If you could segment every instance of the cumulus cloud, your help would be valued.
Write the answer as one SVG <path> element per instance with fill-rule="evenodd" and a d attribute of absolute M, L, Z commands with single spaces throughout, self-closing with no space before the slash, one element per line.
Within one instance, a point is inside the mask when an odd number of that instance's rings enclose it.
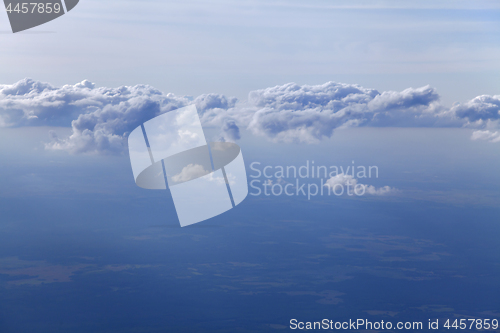
<path fill-rule="evenodd" d="M 311 86 L 307 85 L 300 86 L 293 83 L 251 92 L 249 96 L 249 103 L 259 108 L 254 114 L 248 126 L 254 134 L 269 137 L 272 141 L 314 143 L 331 136 L 336 128 L 350 126 L 432 126 L 440 122 L 444 110 L 438 106 L 439 97 L 435 90 L 428 86 L 416 89 L 410 88 L 400 92 L 386 92 L 380 93 L 376 90 L 364 88 L 356 85 L 329 82 L 322 85 Z"/>
<path fill-rule="evenodd" d="M 265 137 L 273 141 L 284 142 L 314 143 L 332 136 L 335 129 L 352 126 L 402 127 L 466 127 L 493 130 L 500 129 L 500 96 L 479 96 L 464 104 L 457 103 L 451 108 L 447 108 L 440 104 L 438 92 L 430 86 L 406 89 L 400 92 L 394 91 L 379 92 L 373 89 L 368 89 L 358 85 L 329 82 L 321 85 L 299 85 L 292 83 L 254 91 L 250 93 L 247 105 L 237 108 L 239 112 L 226 112 L 223 116 L 234 121 L 239 126 L 249 129 L 253 134 Z"/>
<path fill-rule="evenodd" d="M 0 124 L 4 126 L 38 126 L 42 125 L 57 126 L 72 126 L 72 135 L 68 138 L 58 138 L 55 133 L 51 133 L 52 141 L 46 147 L 52 149 L 64 150 L 75 153 L 101 152 L 122 152 L 126 146 L 126 138 L 129 132 L 142 123 L 162 113 L 193 103 L 192 99 L 185 97 L 178 97 L 172 94 L 164 94 L 148 85 L 124 86 L 116 88 L 95 88 L 94 84 L 86 81 L 73 85 L 68 85 L 58 88 L 46 83 L 25 79 L 11 85 L 0 85 Z"/>
<path fill-rule="evenodd" d="M 51 142 L 46 144 L 47 149 L 68 151 L 72 153 L 119 153 L 126 150 L 126 138 L 131 131 L 144 122 L 166 112 L 191 104 L 195 104 L 204 123 L 221 128 L 221 137 L 229 141 L 234 141 L 240 138 L 239 128 L 234 121 L 223 115 L 226 110 L 235 107 L 237 99 L 218 94 L 204 94 L 195 99 L 190 97 L 165 94 L 149 85 L 124 86 L 116 88 L 96 88 L 94 84 L 86 80 L 74 85 L 66 85 L 60 88 L 30 79 L 25 79 L 11 85 L 0 85 L 0 126 L 5 127 L 32 126 L 72 126 L 72 134 L 65 138 L 59 138 L 54 131 L 50 133 Z"/>
<path fill-rule="evenodd" d="M 452 110 L 458 117 L 463 118 L 467 120 L 472 123 L 479 122 L 480 124 L 489 121 L 500 120 L 500 95 L 492 96 L 487 95 L 483 95 L 475 98 L 463 104 L 458 104 L 453 107 Z"/>
<path fill-rule="evenodd" d="M 341 173 L 327 180 L 324 186 L 329 188 L 335 193 L 339 193 L 345 189 L 349 188 L 351 192 L 355 191 L 356 194 L 361 195 L 375 195 L 379 196 L 398 193 L 397 189 L 387 186 L 377 188 L 371 185 L 367 185 L 359 183 L 357 179 L 356 179 L 351 175 Z"/>
<path fill-rule="evenodd" d="M 49 84 L 31 80 L 32 79 L 25 79 L 11 85 L 0 85 L 0 125 L 5 126 L 31 126 L 44 125 L 69 126 L 71 123 L 82 111 L 108 102 L 102 99 L 94 99 L 90 98 L 90 92 L 95 86 L 87 80 L 75 85 L 67 85 L 60 88 L 56 88 Z"/>
<path fill-rule="evenodd" d="M 231 141 L 233 142 L 240 139 L 241 138 L 240 133 L 239 127 L 237 126 L 235 121 L 231 120 L 227 121 L 226 121 L 222 127 L 221 132 L 221 138 L 225 141 Z"/>
<path fill-rule="evenodd" d="M 236 97 L 231 97 L 229 98 L 223 95 L 219 94 L 205 94 L 200 96 L 195 100 L 195 104 L 200 114 L 204 114 L 206 112 L 210 110 L 216 109 L 223 110 L 234 107 L 237 101 Z"/>
<path fill-rule="evenodd" d="M 221 127 L 228 137 L 239 137 L 239 128 L 249 129 L 255 135 L 263 136 L 273 141 L 286 142 L 314 143 L 331 136 L 336 128 L 351 126 L 455 126 L 462 123 L 452 117 L 450 112 L 439 105 L 439 97 L 436 91 L 428 86 L 420 88 L 410 88 L 400 92 L 379 92 L 373 89 L 364 88 L 358 85 L 330 82 L 320 85 L 299 85 L 292 83 L 249 92 L 248 101 L 223 110 L 214 107 L 208 112 L 203 112 L 202 121 L 206 124 Z"/>
<path fill-rule="evenodd" d="M 500 142 L 500 95 L 491 96 L 489 95 L 482 95 L 462 104 L 458 103 L 451 108 L 450 112 L 457 118 L 463 119 L 465 127 L 474 128 L 479 130 L 474 131 L 471 137 L 472 140 L 485 140 L 491 142 Z"/>
<path fill-rule="evenodd" d="M 195 98 L 164 93 L 148 85 L 124 86 L 116 88 L 96 88 L 94 84 L 86 80 L 74 85 L 67 85 L 58 88 L 46 83 L 25 79 L 11 85 L 0 85 L 0 126 L 6 127 L 47 125 L 54 126 L 72 126 L 72 135 L 61 139 L 51 132 L 51 142 L 45 146 L 49 149 L 63 150 L 75 153 L 118 153 L 126 151 L 126 138 L 129 132 L 144 122 L 162 113 L 191 104 L 196 104 L 203 126 L 220 128 L 220 138 L 224 141 L 234 141 L 241 138 L 241 129 L 277 142 L 315 143 L 325 138 L 331 137 L 335 129 L 349 126 L 462 127 L 476 128 L 472 138 L 497 142 L 496 131 L 500 129 L 500 96 L 479 96 L 465 103 L 446 108 L 439 103 L 439 96 L 433 87 L 408 88 L 400 92 L 394 91 L 380 92 L 353 84 L 329 82 L 321 85 L 299 85 L 292 83 L 249 92 L 248 101 L 240 102 L 235 98 L 217 94 L 205 94 Z"/>

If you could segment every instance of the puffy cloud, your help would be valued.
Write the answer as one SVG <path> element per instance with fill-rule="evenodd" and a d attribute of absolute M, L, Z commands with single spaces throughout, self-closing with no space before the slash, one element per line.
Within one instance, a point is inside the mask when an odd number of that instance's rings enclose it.
<path fill-rule="evenodd" d="M 51 132 L 52 142 L 48 143 L 46 148 L 65 150 L 75 153 L 88 152 L 120 152 L 124 150 L 128 133 L 142 123 L 160 114 L 186 105 L 194 102 L 188 97 L 178 97 L 172 94 L 165 94 L 147 85 L 138 85 L 131 87 L 124 86 L 116 88 L 97 88 L 87 80 L 75 85 L 66 85 L 60 88 L 53 87 L 49 84 L 37 82 L 30 79 L 26 79 L 11 85 L 0 85 L 0 123 L 4 126 L 35 126 L 40 125 L 63 126 L 71 126 L 73 131 L 71 137 L 61 139 Z"/>
<path fill-rule="evenodd" d="M 231 97 L 229 98 L 223 95 L 219 94 L 204 94 L 196 98 L 195 102 L 196 108 L 197 106 L 198 111 L 201 115 L 210 110 L 216 109 L 220 109 L 225 110 L 234 107 L 237 101 L 236 97 Z"/>
<path fill-rule="evenodd" d="M 67 85 L 60 88 L 56 88 L 49 84 L 35 81 L 29 79 L 25 79 L 11 85 L 0 85 L 0 124 L 3 126 L 29 126 L 46 125 L 69 126 L 74 119 L 84 110 L 88 109 L 103 103 L 103 100 L 89 99 L 89 92 L 95 87 L 92 83 L 85 81 L 73 86 Z"/>
<path fill-rule="evenodd" d="M 448 109 L 439 103 L 439 96 L 434 88 L 428 86 L 406 89 L 400 92 L 392 91 L 379 92 L 375 90 L 361 87 L 357 85 L 329 82 L 322 85 L 308 86 L 291 83 L 280 86 L 254 91 L 249 94 L 248 107 L 242 109 L 241 115 L 227 114 L 230 119 L 236 120 L 236 124 L 246 127 L 256 135 L 265 136 L 272 141 L 314 143 L 331 136 L 336 128 L 352 126 L 408 127 L 468 127 L 493 130 L 500 129 L 500 96 L 479 96 L 464 104 L 457 104 Z"/>
<path fill-rule="evenodd" d="M 41 125 L 60 126 L 71 126 L 73 131 L 69 138 L 58 138 L 55 133 L 51 133 L 52 141 L 46 147 L 52 149 L 66 150 L 75 153 L 107 153 L 122 152 L 126 146 L 126 138 L 129 132 L 144 122 L 158 115 L 194 102 L 190 97 L 179 97 L 172 94 L 165 94 L 147 85 L 125 86 L 114 88 L 96 88 L 93 83 L 86 81 L 73 85 L 68 85 L 58 88 L 46 83 L 25 79 L 11 85 L 0 85 L 0 125 L 13 127 L 18 126 L 37 126 Z"/>
<path fill-rule="evenodd" d="M 194 100 L 189 97 L 179 97 L 172 94 L 164 94 L 150 86 L 140 85 L 131 87 L 122 87 L 114 89 L 95 89 L 95 99 L 100 98 L 102 94 L 113 95 L 114 99 L 107 104 L 103 103 L 92 110 L 84 110 L 71 124 L 73 132 L 69 138 L 60 139 L 52 133 L 52 141 L 45 146 L 50 149 L 65 150 L 74 153 L 116 153 L 123 152 L 126 147 L 126 140 L 129 133 L 138 126 L 146 121 L 166 112 L 191 104 L 196 104 L 203 120 L 203 114 L 222 114 L 225 108 L 234 107 L 236 99 L 214 94 L 203 95 Z M 239 139 L 239 128 L 230 122 L 221 128 L 227 132 L 226 136 L 234 140 Z M 227 120 L 219 120 L 225 123 Z"/>
<path fill-rule="evenodd" d="M 470 122 L 484 122 L 488 120 L 496 120 L 500 119 L 500 95 L 492 96 L 487 95 L 483 95 L 475 98 L 463 104 L 458 104 L 453 107 L 452 110 L 458 117 L 467 119 Z"/>
<path fill-rule="evenodd" d="M 439 94 L 429 86 L 406 89 L 400 92 L 392 91 L 380 92 L 357 85 L 331 82 L 320 85 L 299 85 L 292 83 L 249 92 L 248 101 L 244 102 L 218 94 L 205 94 L 193 99 L 189 97 L 166 94 L 147 85 L 125 86 L 114 88 L 97 88 L 89 81 L 57 88 L 47 83 L 26 79 L 11 85 L 0 85 L 0 126 L 72 126 L 71 137 L 59 138 L 51 132 L 52 141 L 45 146 L 49 149 L 65 150 L 74 153 L 113 153 L 125 151 L 127 134 L 142 123 L 162 113 L 191 104 L 196 104 L 203 125 L 220 128 L 220 138 L 225 141 L 239 140 L 242 128 L 256 135 L 265 137 L 272 141 L 314 143 L 331 136 L 336 128 L 352 126 L 461 127 L 466 126 L 480 130 L 473 135 L 473 139 L 496 141 L 495 131 L 500 128 L 500 96 L 479 96 L 464 104 L 457 104 L 450 108 L 443 107 L 439 102 Z M 490 137 L 483 131 L 491 131 Z"/>
<path fill-rule="evenodd" d="M 379 196 L 398 193 L 400 190 L 387 186 L 377 188 L 371 185 L 367 185 L 359 183 L 357 179 L 356 179 L 351 175 L 341 173 L 327 180 L 324 186 L 331 188 L 335 193 L 340 193 L 340 191 L 349 188 L 352 194 L 355 188 L 355 193 L 359 195 L 377 195 Z"/>
<path fill-rule="evenodd" d="M 450 111 L 456 118 L 460 118 L 464 120 L 464 126 L 477 129 L 479 130 L 474 131 L 471 137 L 472 140 L 483 140 L 491 142 L 500 142 L 500 95 L 491 96 L 487 95 L 482 95 L 462 104 L 458 103 L 452 107 Z"/>
<path fill-rule="evenodd" d="M 237 126 L 235 121 L 230 120 L 225 122 L 221 130 L 221 135 L 225 142 L 226 141 L 235 141 L 240 139 L 240 131 L 238 126 Z"/>
<path fill-rule="evenodd" d="M 183 97 L 177 97 L 171 94 L 165 95 L 148 86 L 136 86 L 132 87 L 120 87 L 111 92 L 117 95 L 118 102 L 101 105 L 90 112 L 80 114 L 76 120 L 72 121 L 71 126 L 73 132 L 69 138 L 59 139 L 53 135 L 53 141 L 47 145 L 47 148 L 65 150 L 75 153 L 110 152 L 122 152 L 126 146 L 126 138 L 131 131 L 144 122 L 160 114 L 190 104 L 190 100 Z M 103 91 L 99 91 L 95 94 L 100 97 Z"/>
<path fill-rule="evenodd" d="M 234 119 L 238 118 L 241 123 L 242 117 L 242 112 L 230 117 L 230 111 L 234 114 L 237 101 L 235 97 L 227 98 L 226 96 L 218 94 L 204 94 L 196 98 L 195 103 L 200 116 L 201 121 L 205 125 L 217 127 L 221 129 L 220 135 L 219 139 L 223 141 L 235 141 L 240 139 L 240 130 Z"/>
<path fill-rule="evenodd" d="M 446 124 L 450 119 L 443 121 L 445 110 L 439 106 L 438 101 L 439 97 L 435 90 L 428 86 L 416 89 L 410 88 L 400 92 L 391 91 L 380 93 L 376 90 L 364 88 L 356 85 L 329 82 L 322 85 L 311 86 L 291 84 L 255 91 L 249 94 L 249 103 L 258 108 L 251 119 L 248 128 L 256 135 L 265 136 L 274 141 L 314 143 L 331 136 L 336 128 L 350 126 L 434 126 L 440 123 Z"/>
<path fill-rule="evenodd" d="M 306 109 L 315 109 L 319 107 L 337 111 L 344 108 L 350 104 L 367 103 L 380 94 L 376 90 L 363 88 L 357 85 L 343 84 L 341 83 L 329 82 L 324 84 L 311 86 L 307 85 L 300 86 L 294 83 L 289 83 L 284 85 L 253 91 L 249 93 L 249 104 L 259 107 L 266 107 L 278 110 L 291 110 L 300 111 Z"/>
<path fill-rule="evenodd" d="M 302 86 L 292 83 L 280 86 L 254 91 L 249 94 L 249 104 L 254 107 L 255 111 L 247 127 L 255 134 L 267 137 L 275 141 L 294 142 L 305 142 L 309 143 L 316 142 L 325 137 L 331 136 L 334 129 L 348 122 L 355 123 L 362 121 L 367 111 L 366 104 L 379 94 L 376 90 L 367 89 L 354 85 L 341 84 L 330 82 L 322 85 L 310 86 L 306 85 Z"/>

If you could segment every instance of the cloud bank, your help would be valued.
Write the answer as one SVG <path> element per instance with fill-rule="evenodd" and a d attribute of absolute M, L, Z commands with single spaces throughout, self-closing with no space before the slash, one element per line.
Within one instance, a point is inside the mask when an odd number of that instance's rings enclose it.
<path fill-rule="evenodd" d="M 235 98 L 217 94 L 205 94 L 195 98 L 164 93 L 148 85 L 124 86 L 116 88 L 97 87 L 92 83 L 86 80 L 76 84 L 59 87 L 29 79 L 25 79 L 10 85 L 0 85 L 0 127 L 41 126 L 72 126 L 72 135 L 62 139 L 51 133 L 52 141 L 45 146 L 49 149 L 63 150 L 73 153 L 119 153 L 125 151 L 127 134 L 142 123 L 160 114 L 191 104 L 196 104 L 203 125 L 220 128 L 220 138 L 231 142 L 241 138 L 241 128 L 275 142 L 298 143 L 315 143 L 330 137 L 337 128 L 356 126 L 397 127 L 466 127 L 476 129 L 471 139 L 500 142 L 500 96 L 479 96 L 465 103 L 448 108 L 441 105 L 437 91 L 429 86 L 406 89 L 400 92 L 392 91 L 380 92 L 353 84 L 329 82 L 321 85 L 299 85 L 291 83 L 250 92 L 247 101 L 240 102 Z"/>

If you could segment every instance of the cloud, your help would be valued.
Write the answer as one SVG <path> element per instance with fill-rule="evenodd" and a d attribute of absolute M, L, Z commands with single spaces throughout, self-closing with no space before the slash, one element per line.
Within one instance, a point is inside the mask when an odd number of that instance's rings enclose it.
<path fill-rule="evenodd" d="M 102 99 L 89 98 L 91 94 L 90 91 L 95 87 L 92 83 L 85 81 L 75 85 L 67 85 L 60 88 L 56 88 L 49 84 L 31 80 L 32 79 L 25 79 L 11 85 L 0 85 L 0 125 L 5 126 L 36 126 L 43 125 L 66 126 L 70 125 L 72 120 L 76 118 L 84 110 L 89 109 L 105 102 L 110 103 Z"/>
<path fill-rule="evenodd" d="M 330 82 L 322 85 L 312 86 L 302 86 L 292 83 L 280 86 L 254 91 L 249 94 L 249 104 L 254 107 L 255 111 L 248 125 L 249 129 L 256 135 L 264 136 L 274 141 L 291 142 L 301 142 L 312 143 L 317 142 L 324 137 L 330 137 L 334 129 L 347 123 L 360 124 L 366 117 L 367 103 L 378 95 L 377 91 L 360 87 L 355 85 L 341 84 Z"/>
<path fill-rule="evenodd" d="M 69 138 L 61 139 L 53 136 L 53 141 L 46 146 L 51 149 L 67 150 L 74 153 L 105 152 L 122 152 L 126 147 L 126 138 L 131 131 L 144 122 L 160 114 L 190 104 L 189 98 L 175 96 L 171 94 L 165 95 L 151 87 L 142 85 L 131 87 L 121 87 L 110 91 L 97 91 L 96 95 L 100 98 L 102 93 L 106 94 L 110 93 L 121 96 L 115 98 L 119 101 L 101 105 L 90 112 L 80 114 L 71 124 L 72 134 Z"/>
<path fill-rule="evenodd" d="M 452 107 L 450 111 L 457 117 L 463 119 L 465 122 L 465 127 L 474 128 L 479 130 L 474 131 L 471 137 L 472 140 L 486 140 L 492 142 L 500 142 L 500 134 L 498 130 L 500 130 L 500 95 L 491 96 L 489 95 L 482 95 L 462 104 L 458 103 Z"/>
<path fill-rule="evenodd" d="M 205 94 L 200 96 L 195 100 L 195 104 L 200 114 L 202 114 L 213 109 L 221 109 L 225 110 L 229 108 L 234 107 L 237 101 L 237 100 L 234 96 L 229 98 L 223 95 L 217 94 Z"/>
<path fill-rule="evenodd" d="M 472 138 L 498 142 L 496 131 L 500 129 L 500 96 L 479 96 L 465 103 L 446 108 L 439 103 L 439 95 L 433 87 L 408 88 L 402 91 L 386 91 L 382 92 L 352 84 L 329 82 L 319 85 L 299 85 L 291 83 L 250 92 L 247 101 L 240 102 L 235 98 L 217 94 L 205 94 L 195 98 L 164 93 L 148 85 L 124 86 L 116 88 L 97 87 L 92 83 L 86 80 L 76 84 L 59 87 L 30 79 L 25 79 L 10 85 L 0 85 L 0 127 L 36 126 L 72 126 L 72 135 L 60 139 L 53 131 L 50 135 L 52 141 L 46 145 L 47 149 L 63 150 L 73 153 L 120 153 L 126 151 L 126 139 L 131 130 L 162 113 L 191 104 L 196 104 L 203 125 L 220 129 L 220 139 L 224 141 L 234 141 L 241 138 L 241 128 L 275 142 L 316 143 L 333 135 L 335 129 L 353 126 L 402 127 L 467 127 L 477 129 Z"/>
<path fill-rule="evenodd" d="M 350 126 L 412 126 L 433 125 L 438 122 L 440 109 L 433 105 L 438 101 L 439 97 L 433 88 L 428 86 L 416 89 L 410 88 L 400 92 L 385 92 L 381 93 L 372 89 L 367 89 L 357 85 L 329 82 L 322 85 L 311 86 L 307 85 L 300 86 L 292 83 L 256 91 L 249 93 L 249 102 L 259 108 L 255 113 L 248 127 L 254 134 L 264 136 L 274 141 L 313 143 L 332 136 L 333 132 L 336 128 Z"/>
<path fill-rule="evenodd" d="M 198 164 L 190 164 L 185 167 L 182 170 L 179 174 L 172 176 L 172 180 L 177 183 L 187 182 L 187 181 L 201 177 L 209 173 L 209 171 L 205 170 L 203 166 Z"/>
<path fill-rule="evenodd" d="M 379 188 L 373 187 L 375 186 L 358 183 L 358 180 L 351 175 L 341 173 L 328 179 L 324 186 L 328 187 L 334 191 L 334 193 L 340 193 L 344 188 L 348 188 L 352 191 L 356 188 L 356 193 L 362 195 L 368 194 L 369 195 L 375 195 L 379 196 L 398 193 L 397 189 L 386 186 Z"/>
<path fill-rule="evenodd" d="M 466 119 L 471 123 L 476 122 L 482 122 L 496 120 L 500 120 L 500 95 L 492 96 L 487 95 L 483 95 L 475 98 L 463 104 L 458 104 L 453 107 L 452 110 L 458 117 Z"/>
<path fill-rule="evenodd" d="M 126 150 L 126 139 L 131 131 L 146 121 L 155 117 L 160 114 L 191 104 L 196 104 L 201 115 L 205 113 L 209 114 L 213 108 L 220 114 L 227 108 L 234 107 L 236 99 L 214 94 L 202 95 L 194 100 L 186 96 L 180 97 L 173 94 L 165 94 L 147 85 L 137 85 L 132 87 L 125 86 L 114 89 L 103 88 L 91 89 L 91 100 L 102 100 L 100 104 L 90 109 L 81 109 L 77 119 L 71 122 L 72 133 L 69 138 L 59 139 L 55 133 L 51 133 L 51 142 L 45 146 L 49 149 L 63 150 L 75 153 L 119 153 Z M 224 136 L 232 140 L 239 139 L 239 128 L 229 121 L 222 120 L 222 129 Z"/>
<path fill-rule="evenodd" d="M 264 136 L 272 141 L 281 142 L 316 143 L 323 139 L 331 137 L 335 129 L 344 127 L 357 126 L 390 127 L 462 127 L 500 129 L 500 96 L 479 96 L 464 104 L 456 104 L 451 108 L 447 108 L 439 103 L 440 98 L 435 89 L 429 86 L 406 89 L 400 92 L 394 91 L 380 92 L 357 85 L 331 82 L 320 85 L 299 85 L 291 83 L 250 92 L 247 105 L 239 108 L 240 113 L 229 111 L 224 114 L 238 125 L 248 129 L 255 135 Z"/>
<path fill-rule="evenodd" d="M 479 131 L 474 131 L 471 138 L 473 140 L 485 140 L 493 143 L 498 142 L 500 142 L 500 132 L 498 131 L 493 132 L 488 130 L 477 130 Z"/>
<path fill-rule="evenodd" d="M 450 112 L 457 118 L 464 119 L 464 127 L 474 128 L 479 130 L 474 131 L 471 137 L 472 140 L 483 140 L 495 143 L 500 141 L 500 95 L 491 96 L 489 95 L 482 95 L 462 104 L 458 103 L 451 108 Z"/>
<path fill-rule="evenodd" d="M 226 141 L 235 141 L 241 139 L 239 127 L 237 126 L 235 121 L 230 120 L 230 121 L 225 122 L 221 130 L 221 135 L 225 142 Z"/>
<path fill-rule="evenodd" d="M 24 79 L 12 85 L 0 85 L 0 125 L 5 127 L 28 126 L 71 126 L 73 131 L 70 137 L 61 139 L 51 132 L 52 142 L 48 144 L 46 148 L 64 150 L 74 153 L 93 153 L 123 152 L 126 145 L 126 138 L 129 132 L 142 123 L 162 113 L 193 103 L 192 99 L 185 97 L 178 97 L 172 94 L 164 94 L 148 85 L 124 86 L 116 88 L 95 88 L 94 84 L 86 80 L 74 85 L 67 85 L 57 88 L 47 83 L 43 83 L 29 79 Z"/>

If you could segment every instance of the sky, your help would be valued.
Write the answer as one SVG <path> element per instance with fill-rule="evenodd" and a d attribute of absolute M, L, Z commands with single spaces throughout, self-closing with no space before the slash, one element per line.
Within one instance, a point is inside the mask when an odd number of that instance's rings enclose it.
<path fill-rule="evenodd" d="M 404 321 L 462 318 L 498 319 L 499 277 L 500 157 L 500 4 L 496 1 L 236 1 L 82 0 L 70 13 L 39 27 L 13 34 L 6 14 L 0 9 L 0 332 L 71 332 L 134 333 L 155 332 L 286 332 L 293 317 L 303 321 L 357 319 Z M 162 114 L 195 104 L 207 141 L 236 142 L 241 148 L 251 192 L 237 207 L 201 223 L 181 229 L 170 190 L 145 190 L 135 184 L 128 151 L 128 135 L 143 123 Z M 273 173 L 281 167 L 313 165 L 344 170 L 321 178 L 281 177 Z M 355 183 L 365 190 L 365 195 L 308 195 L 299 191 L 300 183 L 326 190 Z M 377 166 L 377 176 L 365 177 L 345 171 L 352 166 Z M 288 185 L 295 195 L 274 195 L 273 190 Z M 274 171 L 270 177 L 256 171 L 268 166 Z"/>
<path fill-rule="evenodd" d="M 0 22 L 2 49 L 1 62 L 10 65 L 1 67 L 2 83 L 12 83 L 27 77 L 57 85 L 74 84 L 86 79 L 100 86 L 115 87 L 122 85 L 149 84 L 164 92 L 195 96 L 205 93 L 219 93 L 245 100 L 249 91 L 292 82 L 299 84 L 320 84 L 330 81 L 358 84 L 378 90 L 401 90 L 411 87 L 415 88 L 429 84 L 440 91 L 445 105 L 464 101 L 483 94 L 495 94 L 498 90 L 498 4 L 494 1 L 427 1 L 411 2 L 385 1 L 313 1 L 306 4 L 302 1 L 101 1 L 86 0 L 80 2 L 78 10 L 50 23 L 20 34 L 11 34 L 6 14 Z"/>

